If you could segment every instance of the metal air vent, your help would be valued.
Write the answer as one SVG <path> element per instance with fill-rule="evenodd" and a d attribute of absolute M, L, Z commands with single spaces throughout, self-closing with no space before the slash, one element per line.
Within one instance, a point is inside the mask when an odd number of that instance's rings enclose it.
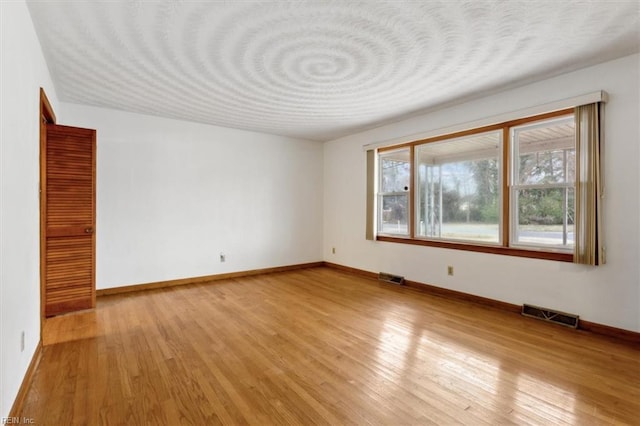
<path fill-rule="evenodd" d="M 550 322 L 573 328 L 577 328 L 579 319 L 578 315 L 561 312 L 545 308 L 524 304 L 522 308 L 522 315 L 529 317 L 540 319 Z"/>
<path fill-rule="evenodd" d="M 405 280 L 404 277 L 383 272 L 379 272 L 379 276 L 378 277 L 380 281 L 383 281 L 388 282 L 393 284 L 404 285 Z"/>

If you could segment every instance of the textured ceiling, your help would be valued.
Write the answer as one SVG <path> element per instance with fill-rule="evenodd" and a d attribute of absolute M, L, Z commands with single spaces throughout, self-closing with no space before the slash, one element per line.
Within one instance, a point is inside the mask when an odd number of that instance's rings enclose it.
<path fill-rule="evenodd" d="M 455 1 L 316 1 L 136 1 L 123 2 L 27 1 L 60 100 L 250 130 L 324 141 L 396 120 L 452 102 L 637 52 L 639 41 L 639 3 L 635 1 Z"/>

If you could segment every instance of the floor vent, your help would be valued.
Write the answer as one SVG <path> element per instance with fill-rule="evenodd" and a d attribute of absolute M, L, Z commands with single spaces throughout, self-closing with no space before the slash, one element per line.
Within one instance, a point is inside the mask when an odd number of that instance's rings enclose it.
<path fill-rule="evenodd" d="M 550 322 L 573 328 L 577 328 L 578 326 L 579 316 L 562 312 L 555 311 L 548 309 L 530 305 L 524 304 L 522 308 L 522 315 L 540 319 Z"/>
<path fill-rule="evenodd" d="M 391 274 L 382 272 L 380 272 L 378 278 L 381 281 L 383 281 L 391 283 L 400 285 L 404 285 L 405 282 L 404 277 Z"/>

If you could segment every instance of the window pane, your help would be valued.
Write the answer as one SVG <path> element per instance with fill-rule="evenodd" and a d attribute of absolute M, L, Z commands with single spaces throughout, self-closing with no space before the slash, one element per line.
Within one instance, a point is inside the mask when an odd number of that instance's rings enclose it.
<path fill-rule="evenodd" d="M 547 189 L 521 189 L 516 191 L 518 216 L 515 229 L 515 243 L 551 246 L 556 246 L 560 248 L 572 248 L 574 241 L 574 188 L 549 188 Z"/>
<path fill-rule="evenodd" d="M 499 230 L 501 197 L 500 192 L 500 174 L 501 132 L 497 131 L 416 146 L 416 155 L 418 184 L 416 210 L 418 219 L 416 235 L 423 237 L 498 243 L 500 234 Z"/>
<path fill-rule="evenodd" d="M 380 180 L 379 193 L 401 192 L 408 191 L 410 180 L 410 157 L 409 148 L 395 151 L 386 152 L 379 155 L 380 162 L 379 165 Z"/>
<path fill-rule="evenodd" d="M 378 232 L 386 234 L 397 234 L 408 235 L 408 205 L 409 197 L 407 193 L 402 195 L 381 195 L 379 205 L 381 207 Z"/>
<path fill-rule="evenodd" d="M 517 182 L 521 185 L 535 185 L 573 182 L 575 178 L 575 128 L 574 119 L 572 116 L 519 127 L 514 129 L 514 140 L 519 157 L 517 167 Z"/>

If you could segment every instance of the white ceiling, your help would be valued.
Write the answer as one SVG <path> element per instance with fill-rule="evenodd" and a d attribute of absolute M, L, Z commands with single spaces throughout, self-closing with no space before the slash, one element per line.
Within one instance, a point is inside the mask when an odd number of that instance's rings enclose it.
<path fill-rule="evenodd" d="M 318 140 L 328 140 L 393 121 L 443 105 L 637 52 L 639 48 L 639 1 L 590 1 L 515 1 L 480 0 L 472 1 L 319 1 L 126 1 L 97 2 L 32 0 L 27 2 L 60 100 L 230 127 Z"/>

